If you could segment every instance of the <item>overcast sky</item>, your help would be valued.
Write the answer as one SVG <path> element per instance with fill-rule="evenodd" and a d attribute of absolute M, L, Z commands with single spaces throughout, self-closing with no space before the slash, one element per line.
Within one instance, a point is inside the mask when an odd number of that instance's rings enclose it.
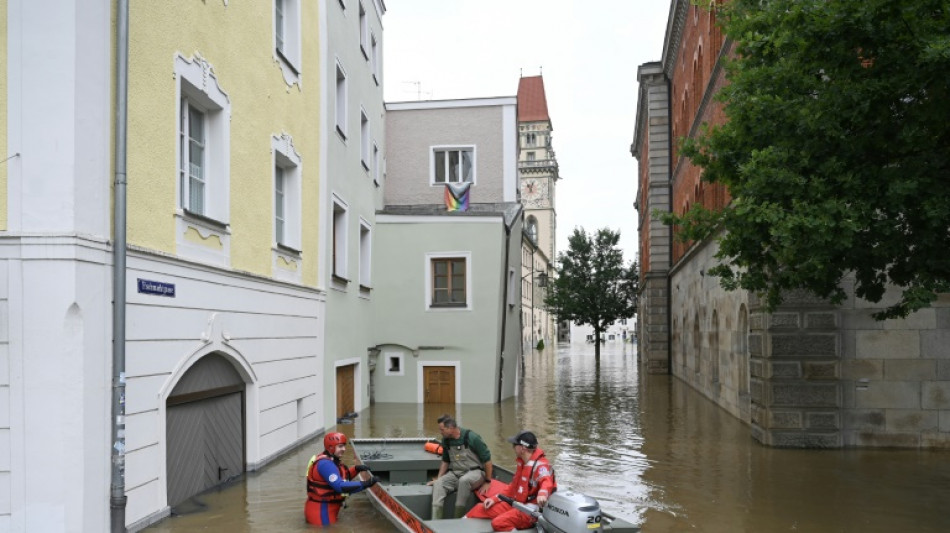
<path fill-rule="evenodd" d="M 637 96 L 636 70 L 640 64 L 660 59 L 670 3 L 665 0 L 417 0 L 386 0 L 387 12 L 384 18 L 384 94 L 387 102 L 427 99 L 445 99 L 516 95 L 519 77 L 543 74 L 549 112 L 554 129 L 553 143 L 562 179 L 557 183 L 557 251 L 563 251 L 574 227 L 580 226 L 591 232 L 604 226 L 620 230 L 626 260 L 633 260 L 637 254 L 636 213 L 633 207 L 636 193 L 636 161 L 629 152 L 635 123 Z"/>

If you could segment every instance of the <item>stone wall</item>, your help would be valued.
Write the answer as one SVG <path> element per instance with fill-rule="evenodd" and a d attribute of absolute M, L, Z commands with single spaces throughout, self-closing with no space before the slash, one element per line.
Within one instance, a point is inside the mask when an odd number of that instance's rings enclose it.
<path fill-rule="evenodd" d="M 825 301 L 803 292 L 788 293 L 782 306 L 772 314 L 767 313 L 761 300 L 750 296 L 750 332 L 749 339 L 752 406 L 751 419 L 753 437 L 764 444 L 781 447 L 817 447 L 834 448 L 842 446 L 840 408 L 842 400 L 839 357 L 841 342 L 837 327 L 838 311 Z"/>
<path fill-rule="evenodd" d="M 950 295 L 944 295 L 930 308 L 921 310 L 904 319 L 877 321 L 870 315 L 899 298 L 896 291 L 889 291 L 882 302 L 874 304 L 853 296 L 853 279 L 845 279 L 851 297 L 841 306 L 841 381 L 843 394 L 842 433 L 844 446 L 950 448 Z"/>

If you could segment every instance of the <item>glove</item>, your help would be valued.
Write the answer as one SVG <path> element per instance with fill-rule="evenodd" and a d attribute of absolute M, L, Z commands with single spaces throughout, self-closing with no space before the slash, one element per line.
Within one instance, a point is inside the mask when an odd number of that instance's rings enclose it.
<path fill-rule="evenodd" d="M 379 478 L 376 476 L 372 476 L 370 479 L 361 481 L 362 486 L 364 489 L 367 488 L 371 487 L 379 482 Z"/>
<path fill-rule="evenodd" d="M 370 471 L 370 469 L 368 466 L 364 465 L 360 464 L 362 465 L 356 465 L 354 468 L 355 472 L 358 473 L 366 471 Z"/>

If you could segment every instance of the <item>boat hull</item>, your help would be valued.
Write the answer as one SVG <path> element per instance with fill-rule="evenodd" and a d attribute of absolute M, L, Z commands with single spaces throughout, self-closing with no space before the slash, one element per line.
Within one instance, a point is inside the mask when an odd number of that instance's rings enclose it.
<path fill-rule="evenodd" d="M 402 533 L 488 533 L 493 531 L 488 519 L 451 519 L 431 520 L 432 488 L 426 483 L 437 476 L 441 462 L 441 456 L 425 451 L 425 444 L 432 439 L 419 438 L 375 439 L 351 439 L 358 464 L 366 464 L 380 479 L 380 483 L 365 491 L 374 507 L 390 521 Z M 635 525 L 603 512 L 603 531 L 615 533 L 633 533 L 641 531 Z M 508 484 L 513 476 L 513 471 L 497 466 L 493 466 L 493 477 Z M 452 516 L 456 497 L 452 493 L 446 500 L 444 508 L 446 516 Z M 535 528 L 521 531 L 528 533 L 536 532 Z"/>

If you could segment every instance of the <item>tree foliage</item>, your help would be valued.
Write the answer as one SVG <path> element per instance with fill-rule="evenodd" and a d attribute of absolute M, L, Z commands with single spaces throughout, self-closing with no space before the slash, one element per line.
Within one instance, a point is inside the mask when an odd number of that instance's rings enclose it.
<path fill-rule="evenodd" d="M 624 266 L 622 250 L 618 246 L 620 233 L 605 227 L 590 235 L 582 228 L 576 228 L 569 239 L 568 249 L 558 255 L 555 277 L 550 284 L 545 304 L 560 319 L 593 326 L 595 333 L 595 355 L 599 358 L 601 335 L 609 325 L 620 319 L 633 317 L 635 313 L 634 299 L 637 291 L 638 269 L 635 262 L 628 267 Z"/>
<path fill-rule="evenodd" d="M 773 310 L 786 289 L 805 288 L 838 304 L 846 297 L 841 281 L 852 272 L 856 296 L 878 303 L 890 283 L 902 290 L 902 299 L 875 316 L 880 319 L 900 316 L 929 305 L 939 293 L 950 290 L 950 46 L 950 4 L 945 0 L 732 0 L 719 8 L 724 34 L 734 42 L 734 57 L 726 62 L 727 85 L 718 93 L 728 118 L 726 124 L 703 128 L 697 138 L 683 141 L 683 153 L 703 169 L 703 180 L 725 184 L 735 201 L 715 214 L 697 207 L 682 217 L 666 216 L 666 221 L 680 226 L 680 237 L 689 240 L 719 235 L 719 266 L 712 270 L 726 289 L 742 288 L 762 293 Z"/>

